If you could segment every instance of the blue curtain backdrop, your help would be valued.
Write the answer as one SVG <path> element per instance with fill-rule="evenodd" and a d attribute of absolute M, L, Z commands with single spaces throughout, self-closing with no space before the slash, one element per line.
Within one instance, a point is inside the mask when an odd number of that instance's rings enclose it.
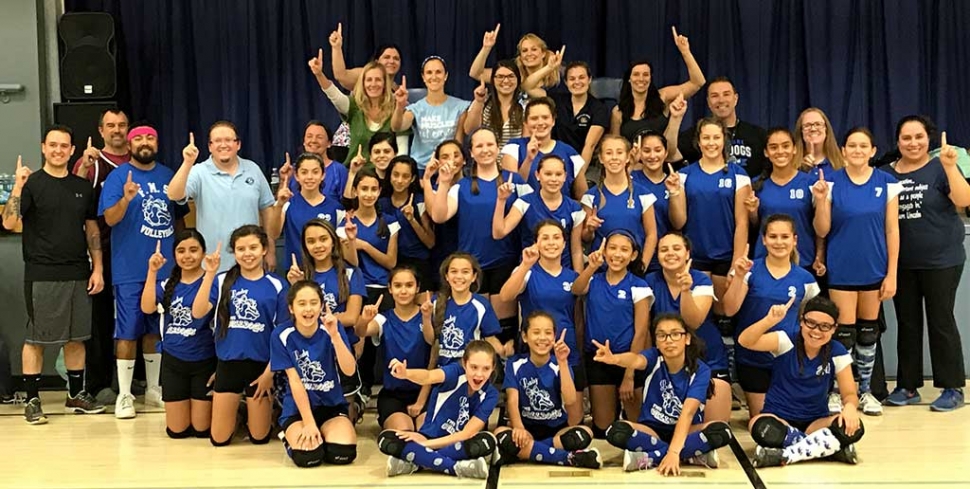
<path fill-rule="evenodd" d="M 378 44 L 395 43 L 402 47 L 402 70 L 412 87 L 420 87 L 419 62 L 431 53 L 444 57 L 450 68 L 447 93 L 470 100 L 475 85 L 466 73 L 480 46 L 483 33 L 502 22 L 500 37 L 490 61 L 515 55 L 515 46 L 522 33 L 536 32 L 554 48 L 567 44 L 566 61 L 587 60 L 596 76 L 619 77 L 631 59 L 647 58 L 653 63 L 655 83 L 663 85 L 686 80 L 686 71 L 670 35 L 671 24 L 689 38 L 692 49 L 708 80 L 723 74 L 733 79 L 740 94 L 739 117 L 763 126 L 792 126 L 801 109 L 814 105 L 827 112 L 838 135 L 854 125 L 866 125 L 874 130 L 881 153 L 892 148 L 895 120 L 910 113 L 928 114 L 947 132 L 951 142 L 970 147 L 970 98 L 963 83 L 970 71 L 970 2 L 959 0 L 527 0 L 66 0 L 67 12 L 106 11 L 117 21 L 119 103 L 135 119 L 149 120 L 160 130 L 162 161 L 177 167 L 189 131 L 194 131 L 205 158 L 206 128 L 217 119 L 228 119 L 237 123 L 243 144 L 242 154 L 268 168 L 279 165 L 284 151 L 298 151 L 305 121 L 317 117 L 336 129 L 339 117 L 313 80 L 306 63 L 319 47 L 325 48 L 325 70 L 330 71 L 328 35 L 342 21 L 347 65 L 362 66 Z M 707 110 L 703 92 L 692 98 L 689 120 L 701 117 Z"/>

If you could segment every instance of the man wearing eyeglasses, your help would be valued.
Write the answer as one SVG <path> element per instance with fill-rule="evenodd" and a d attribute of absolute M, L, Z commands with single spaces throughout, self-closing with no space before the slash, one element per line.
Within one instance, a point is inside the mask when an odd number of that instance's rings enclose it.
<path fill-rule="evenodd" d="M 192 133 L 189 134 L 189 143 L 183 150 L 183 162 L 168 186 L 168 197 L 179 204 L 190 198 L 194 200 L 196 209 L 196 228 L 204 236 L 210 251 L 220 242 L 227 246 L 231 232 L 242 225 L 257 224 L 266 227 L 271 218 L 270 208 L 276 201 L 262 171 L 256 163 L 238 156 L 241 145 L 235 125 L 228 121 L 218 121 L 211 126 L 209 132 L 209 144 L 210 158 L 195 166 L 199 152 Z M 275 246 L 271 238 L 265 263 L 271 271 L 276 268 Z M 231 253 L 224 253 L 219 272 L 227 270 L 236 263 Z"/>

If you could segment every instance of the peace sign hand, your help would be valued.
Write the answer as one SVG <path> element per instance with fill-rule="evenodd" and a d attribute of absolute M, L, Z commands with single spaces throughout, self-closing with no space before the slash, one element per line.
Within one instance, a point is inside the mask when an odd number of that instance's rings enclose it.
<path fill-rule="evenodd" d="M 483 37 L 482 47 L 490 49 L 494 47 L 496 43 L 497 38 L 501 25 L 502 24 L 498 23 L 493 31 L 486 31 Z"/>
<path fill-rule="evenodd" d="M 617 359 L 610 349 L 610 344 L 609 340 L 606 340 L 604 345 L 595 340 L 592 340 L 592 344 L 597 348 L 594 357 L 594 361 L 595 361 L 611 365 L 616 365 Z"/>
<path fill-rule="evenodd" d="M 773 305 L 764 319 L 773 325 L 779 324 L 783 320 L 794 303 L 795 299 L 795 295 L 792 295 L 787 303 L 783 305 Z"/>
<path fill-rule="evenodd" d="M 138 194 L 140 190 L 140 185 L 132 181 L 133 175 L 131 170 L 129 170 L 126 181 L 123 187 L 123 198 L 126 202 L 130 203 Z"/>
<path fill-rule="evenodd" d="M 221 258 L 221 254 L 222 242 L 220 241 L 217 246 L 214 252 L 210 254 L 206 255 L 203 261 L 203 268 L 206 273 L 217 273 L 220 266 Z"/>
<path fill-rule="evenodd" d="M 22 156 L 18 156 L 15 172 L 14 177 L 15 175 L 14 189 L 21 190 L 27 181 L 32 172 L 28 167 L 23 165 Z"/>
<path fill-rule="evenodd" d="M 329 38 L 329 42 L 330 46 L 334 49 L 341 49 L 343 40 L 342 33 L 342 23 L 338 23 L 337 29 L 330 34 Z"/>
<path fill-rule="evenodd" d="M 957 166 L 958 153 L 955 147 L 948 145 L 947 141 L 946 132 L 942 132 L 941 139 L 941 150 L 939 156 L 941 162 L 945 168 L 949 167 L 950 168 Z"/>
<path fill-rule="evenodd" d="M 324 57 L 322 48 L 320 48 L 316 57 L 312 58 L 308 61 L 308 65 L 310 69 L 312 74 L 316 76 L 323 76 L 323 61 Z"/>
<path fill-rule="evenodd" d="M 568 364 L 570 349 L 565 340 L 566 332 L 565 327 L 561 332 L 559 339 L 554 343 L 554 350 L 556 358 L 560 366 L 564 366 Z"/>
<path fill-rule="evenodd" d="M 196 147 L 194 135 L 191 131 L 189 134 L 189 142 L 184 148 L 182 152 L 183 158 L 183 165 L 185 164 L 194 165 L 199 155 L 199 149 Z"/>
<path fill-rule="evenodd" d="M 154 253 L 150 256 L 148 265 L 150 271 L 154 272 L 158 272 L 164 265 L 167 261 L 164 257 L 161 252 L 161 240 L 158 240 L 156 244 L 156 248 Z"/>

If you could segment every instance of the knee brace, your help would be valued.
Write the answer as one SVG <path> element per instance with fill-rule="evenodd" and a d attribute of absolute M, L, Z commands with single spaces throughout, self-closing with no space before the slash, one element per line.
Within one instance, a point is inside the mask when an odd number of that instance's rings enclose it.
<path fill-rule="evenodd" d="M 879 329 L 878 322 L 874 320 L 861 320 L 857 322 L 856 330 L 858 330 L 857 334 L 856 343 L 860 346 L 872 346 L 877 343 L 879 336 Z"/>
<path fill-rule="evenodd" d="M 313 450 L 304 450 L 290 449 L 290 454 L 294 464 L 298 467 L 304 468 L 313 467 L 319 465 L 323 462 L 325 454 L 325 446 L 322 444 Z"/>
<path fill-rule="evenodd" d="M 326 463 L 334 465 L 346 465 L 351 463 L 356 459 L 357 453 L 357 444 L 338 444 L 325 442 L 321 447 L 324 451 L 323 459 Z"/>
<path fill-rule="evenodd" d="M 184 430 L 180 432 L 175 432 L 166 426 L 166 433 L 170 438 L 175 439 L 181 439 L 188 438 L 194 435 L 194 431 L 190 425 Z"/>
<path fill-rule="evenodd" d="M 788 431 L 788 427 L 783 422 L 772 416 L 762 416 L 755 421 L 752 427 L 751 432 L 752 439 L 759 445 L 766 448 L 783 448 Z"/>
<path fill-rule="evenodd" d="M 857 331 L 855 325 L 847 324 L 840 324 L 837 328 L 834 337 L 840 343 L 850 352 L 853 350 L 857 340 Z"/>
<path fill-rule="evenodd" d="M 519 449 L 515 443 L 512 436 L 512 430 L 506 430 L 496 435 L 497 444 L 497 448 L 504 459 L 510 460 L 514 460 L 517 456 Z"/>
<path fill-rule="evenodd" d="M 249 435 L 249 439 L 252 445 L 260 445 L 267 444 L 270 440 L 272 436 L 272 428 L 263 438 L 258 438 L 254 437 L 250 430 Z"/>
<path fill-rule="evenodd" d="M 484 431 L 478 433 L 463 443 L 463 447 L 466 454 L 470 459 L 489 456 L 493 453 L 497 446 L 496 436 L 489 432 Z"/>
<path fill-rule="evenodd" d="M 830 430 L 835 437 L 840 442 L 842 449 L 861 440 L 864 434 L 864 426 L 861 420 L 859 427 L 855 433 L 851 436 L 847 435 L 843 426 L 839 425 L 839 420 L 835 418 L 829 427 Z"/>
<path fill-rule="evenodd" d="M 209 438 L 210 436 L 210 429 L 205 429 L 207 430 L 193 430 L 194 437 L 199 438 Z"/>
<path fill-rule="evenodd" d="M 728 445 L 733 437 L 732 431 L 727 423 L 719 421 L 709 423 L 702 431 L 703 436 L 706 438 L 706 442 L 714 449 Z"/>
<path fill-rule="evenodd" d="M 629 439 L 634 435 L 634 429 L 629 423 L 619 420 L 612 423 L 605 431 L 605 437 L 608 442 L 615 447 L 622 449 L 626 449 Z"/>
<path fill-rule="evenodd" d="M 405 441 L 398 437 L 397 432 L 393 430 L 384 430 L 378 435 L 377 442 L 378 447 L 382 454 L 400 458 L 403 453 L 406 443 Z"/>
<path fill-rule="evenodd" d="M 228 446 L 231 442 L 232 438 L 231 434 L 226 440 L 222 441 L 216 441 L 210 434 L 210 443 L 215 447 L 219 447 Z"/>
<path fill-rule="evenodd" d="M 571 451 L 579 450 L 587 448 L 592 441 L 592 439 L 587 431 L 582 427 L 576 426 L 568 429 L 560 435 L 560 441 L 564 450 Z"/>

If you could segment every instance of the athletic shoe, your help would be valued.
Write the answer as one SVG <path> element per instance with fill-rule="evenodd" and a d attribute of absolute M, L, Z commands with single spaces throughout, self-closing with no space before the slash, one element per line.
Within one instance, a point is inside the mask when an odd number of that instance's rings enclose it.
<path fill-rule="evenodd" d="M 778 448 L 766 448 L 759 445 L 756 447 L 754 459 L 752 461 L 754 467 L 759 468 L 778 466 L 781 466 L 785 464 L 785 460 L 782 449 Z"/>
<path fill-rule="evenodd" d="M 130 419 L 136 417 L 136 412 L 134 406 L 135 397 L 131 394 L 124 394 L 119 396 L 118 397 L 115 406 L 115 417 L 118 419 Z"/>
<path fill-rule="evenodd" d="M 937 412 L 948 412 L 963 407 L 965 404 L 963 389 L 943 389 L 941 395 L 931 404 L 930 409 Z"/>
<path fill-rule="evenodd" d="M 719 467 L 719 458 L 715 449 L 702 454 L 690 457 L 686 461 L 686 465 L 701 466 L 711 469 L 715 469 Z"/>
<path fill-rule="evenodd" d="M 45 424 L 49 421 L 47 417 L 43 412 L 40 399 L 35 397 L 33 398 L 25 405 L 24 416 L 28 424 L 35 425 Z"/>
<path fill-rule="evenodd" d="M 831 392 L 828 397 L 828 409 L 830 414 L 838 414 L 842 412 L 842 404 L 841 395 L 837 392 Z"/>
<path fill-rule="evenodd" d="M 879 400 L 874 397 L 870 392 L 861 393 L 859 406 L 861 411 L 865 414 L 871 416 L 879 416 L 883 414 L 883 407 Z"/>
<path fill-rule="evenodd" d="M 95 399 L 101 404 L 106 405 L 104 406 L 115 404 L 117 400 L 118 394 L 113 390 L 109 387 L 107 387 L 102 389 L 96 394 Z"/>
<path fill-rule="evenodd" d="M 854 444 L 850 444 L 829 457 L 826 457 L 830 460 L 852 465 L 855 465 L 859 463 L 857 452 Z"/>
<path fill-rule="evenodd" d="M 97 402 L 95 398 L 85 390 L 80 391 L 76 397 L 72 397 L 68 396 L 65 405 L 65 409 L 67 413 L 80 414 L 99 414 L 105 412 L 105 406 Z"/>
<path fill-rule="evenodd" d="M 917 389 L 912 391 L 904 388 L 898 387 L 893 390 L 893 391 L 886 399 L 884 402 L 885 405 L 896 406 L 903 406 L 917 404 L 921 402 L 921 397 Z"/>
<path fill-rule="evenodd" d="M 162 398 L 162 390 L 160 386 L 153 386 L 146 389 L 144 400 L 146 407 L 157 407 L 164 408 L 164 402 Z"/>
<path fill-rule="evenodd" d="M 568 461 L 568 465 L 575 467 L 594 469 L 600 469 L 602 466 L 602 461 L 600 453 L 597 448 L 592 448 L 588 449 L 576 450 L 569 454 Z"/>
<path fill-rule="evenodd" d="M 624 452 L 623 465 L 624 471 L 629 472 L 653 469 L 656 465 L 646 452 L 626 450 Z"/>
<path fill-rule="evenodd" d="M 484 457 L 480 457 L 475 459 L 465 460 L 456 462 L 454 467 L 455 475 L 461 478 L 487 479 L 489 470 L 489 465 Z"/>
<path fill-rule="evenodd" d="M 386 477 L 394 477 L 396 476 L 412 474 L 418 470 L 418 466 L 410 462 L 393 456 L 389 456 L 386 465 Z"/>
<path fill-rule="evenodd" d="M 17 392 L 10 394 L 6 394 L 0 395 L 0 404 L 21 404 L 26 402 L 26 395 L 22 392 Z"/>

